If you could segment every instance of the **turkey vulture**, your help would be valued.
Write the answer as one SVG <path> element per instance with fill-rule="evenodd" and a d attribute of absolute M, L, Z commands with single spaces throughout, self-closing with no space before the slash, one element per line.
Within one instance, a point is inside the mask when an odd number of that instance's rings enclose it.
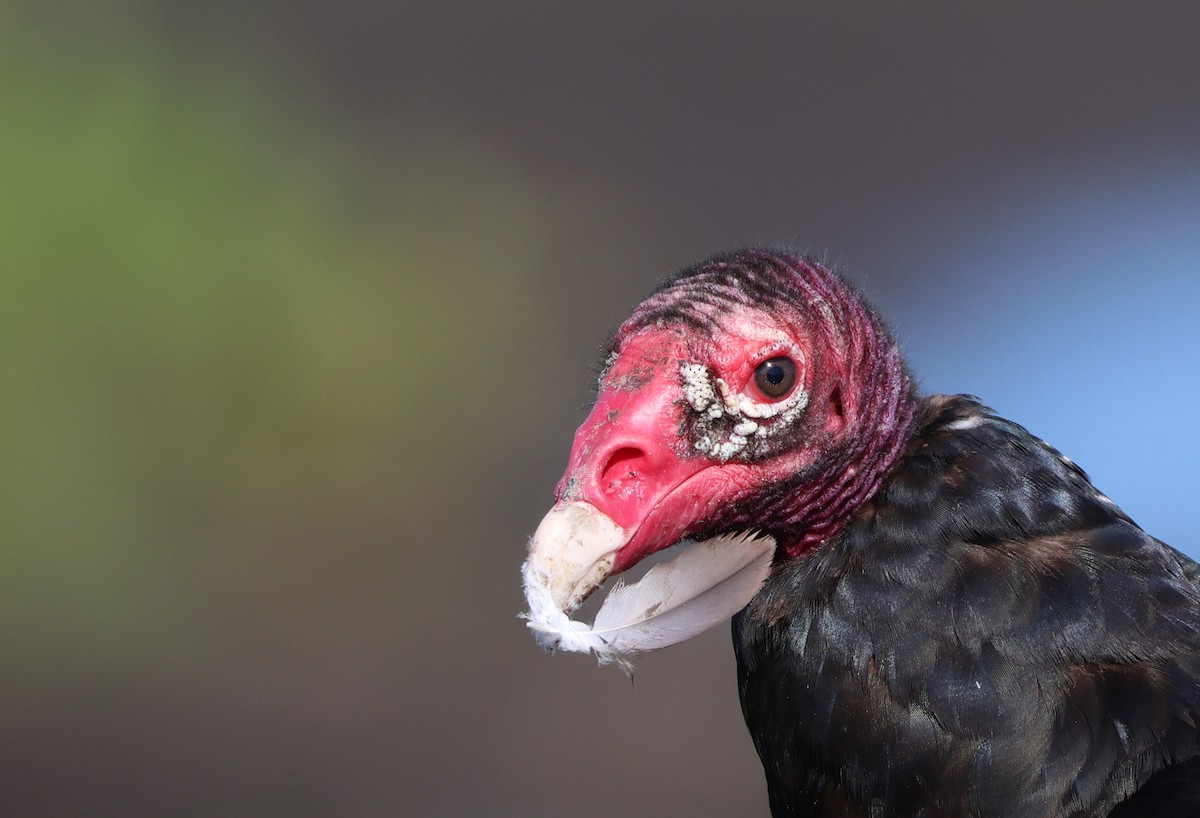
<path fill-rule="evenodd" d="M 843 280 L 813 261 L 785 251 L 748 249 L 712 257 L 669 278 L 618 328 L 609 348 L 594 409 L 578 431 L 554 506 L 531 541 L 525 583 L 532 610 L 539 592 L 567 614 L 605 579 L 684 539 L 702 540 L 751 530 L 776 542 L 769 577 L 732 623 L 742 709 L 765 772 L 772 816 L 990 816 L 1053 818 L 1092 816 L 1200 816 L 1200 566 L 1142 530 L 1056 449 L 967 395 L 919 397 L 895 341 L 873 309 Z"/>

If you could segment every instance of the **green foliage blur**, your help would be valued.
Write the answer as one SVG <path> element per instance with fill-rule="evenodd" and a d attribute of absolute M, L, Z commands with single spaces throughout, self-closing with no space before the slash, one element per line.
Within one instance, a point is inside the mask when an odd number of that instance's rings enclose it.
<path fill-rule="evenodd" d="M 455 451 L 492 452 L 498 431 L 481 426 L 474 396 L 487 395 L 492 418 L 516 410 L 501 369 L 477 364 L 502 349 L 517 353 L 530 339 L 515 317 L 541 246 L 537 196 L 498 164 L 454 143 L 371 144 L 295 94 L 277 94 L 268 73 L 235 58 L 208 61 L 169 53 L 168 44 L 97 14 L 71 26 L 9 10 L 0 17 L 0 335 L 0 649 L 6 657 L 7 687 L 35 702 L 47 690 L 142 674 L 186 679 L 215 658 L 233 664 L 271 644 L 301 652 L 358 600 L 391 599 L 397 620 L 432 592 L 419 584 L 398 595 L 395 580 L 416 564 L 427 522 L 455 501 L 439 486 L 471 479 Z M 447 544 L 444 565 L 466 559 Z"/>

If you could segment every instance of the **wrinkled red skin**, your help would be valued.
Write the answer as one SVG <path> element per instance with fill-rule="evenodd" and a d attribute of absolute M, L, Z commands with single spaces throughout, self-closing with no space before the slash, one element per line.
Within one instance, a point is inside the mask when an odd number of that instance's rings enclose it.
<path fill-rule="evenodd" d="M 773 536 L 780 559 L 801 557 L 843 531 L 854 513 L 876 492 L 910 440 L 917 406 L 913 385 L 895 343 L 879 318 L 842 280 L 814 262 L 789 253 L 751 248 L 713 257 L 670 278 L 635 310 L 614 337 L 614 356 L 593 411 L 576 434 L 569 465 L 556 493 L 558 501 L 586 501 L 614 520 L 629 538 L 614 556 L 617 573 L 679 540 L 753 529 Z M 682 364 L 701 364 L 710 377 L 760 404 L 772 403 L 752 385 L 754 369 L 765 360 L 784 353 L 797 363 L 797 386 L 808 398 L 803 410 L 787 410 L 765 424 L 768 434 L 736 443 L 733 427 L 745 419 L 744 411 L 708 418 L 689 403 Z"/>
<path fill-rule="evenodd" d="M 615 557 L 614 573 L 621 572 L 653 553 L 690 536 L 708 536 L 707 528 L 720 528 L 724 512 L 743 498 L 814 461 L 820 448 L 841 430 L 841 414 L 813 419 L 827 410 L 827 402 L 812 394 L 805 425 L 821 428 L 814 447 L 803 447 L 778 458 L 761 462 L 721 461 L 696 451 L 683 432 L 685 413 L 692 411 L 683 398 L 682 363 L 703 363 L 734 390 L 768 402 L 752 385 L 754 368 L 782 350 L 809 364 L 830 360 L 826 350 L 816 350 L 811 340 L 750 309 L 722 321 L 722 330 L 715 338 L 698 338 L 681 328 L 647 329 L 627 337 L 618 336 L 619 356 L 605 375 L 595 407 L 576 433 L 567 470 L 557 489 L 557 499 L 589 501 L 631 535 Z M 797 387 L 813 393 L 814 371 L 799 360 Z M 838 380 L 838 367 L 832 367 L 826 380 Z"/>

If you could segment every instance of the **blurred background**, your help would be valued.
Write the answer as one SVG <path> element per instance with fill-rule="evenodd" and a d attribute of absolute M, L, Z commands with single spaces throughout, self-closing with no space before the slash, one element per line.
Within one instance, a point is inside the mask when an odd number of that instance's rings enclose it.
<path fill-rule="evenodd" d="M 1073 2 L 1051 4 L 645 3 L 83 2 L 0 4 L 0 813 L 6 816 L 765 816 L 762 776 L 738 710 L 732 652 L 724 629 L 641 661 L 634 681 L 583 656 L 543 656 L 520 622 L 519 565 L 589 401 L 593 361 L 607 334 L 665 274 L 716 251 L 745 243 L 790 243 L 835 265 L 870 292 L 896 329 L 927 391 L 972 392 L 1069 453 L 1147 529 L 1195 556 L 1200 334 L 1200 5 Z"/>

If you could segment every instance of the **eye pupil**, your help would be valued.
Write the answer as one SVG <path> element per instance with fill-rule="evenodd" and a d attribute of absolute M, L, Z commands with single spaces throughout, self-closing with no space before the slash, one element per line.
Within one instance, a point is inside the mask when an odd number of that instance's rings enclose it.
<path fill-rule="evenodd" d="M 760 364 L 756 369 L 754 375 L 754 383 L 760 393 L 765 397 L 772 400 L 777 400 L 787 396 L 794 388 L 797 377 L 797 369 L 795 364 L 791 359 L 784 357 L 770 359 Z"/>

